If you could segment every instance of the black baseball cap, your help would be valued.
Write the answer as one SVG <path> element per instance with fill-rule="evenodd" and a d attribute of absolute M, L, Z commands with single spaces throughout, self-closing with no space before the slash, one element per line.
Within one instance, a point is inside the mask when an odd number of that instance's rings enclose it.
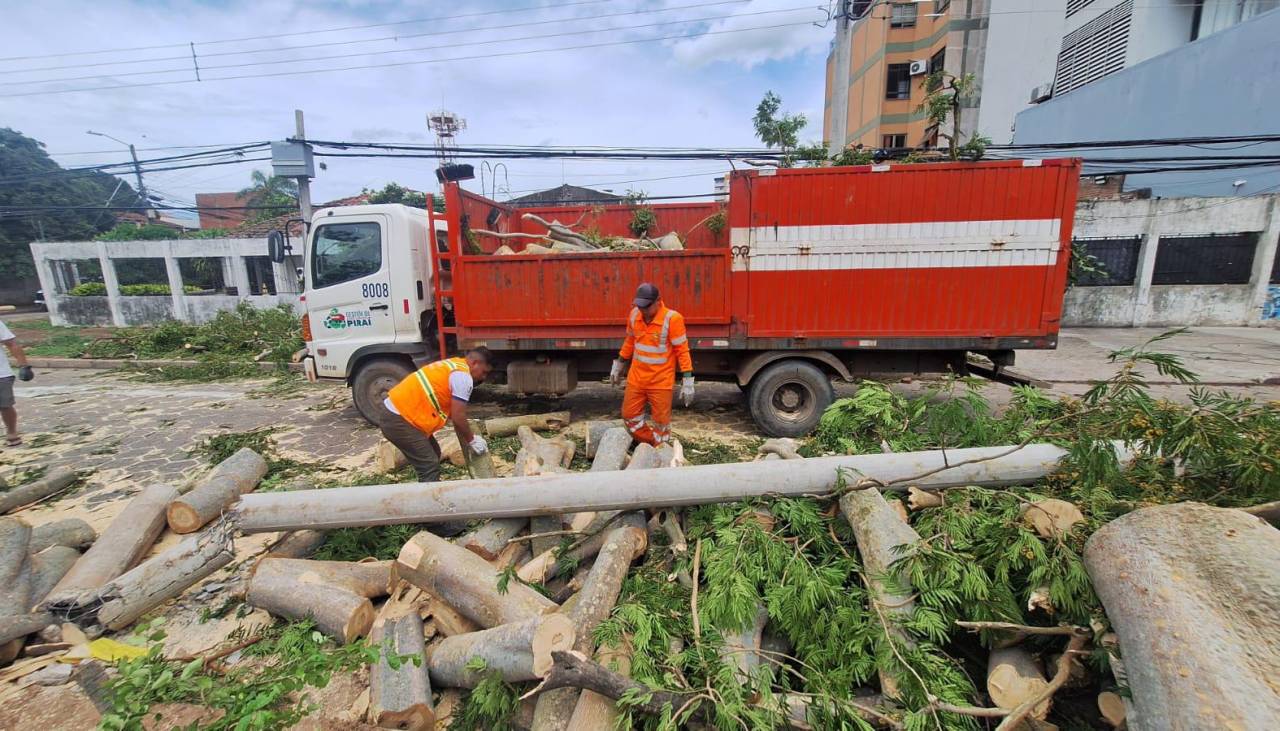
<path fill-rule="evenodd" d="M 641 284 L 637 289 L 633 304 L 637 307 L 644 308 L 649 306 L 659 299 L 660 294 L 658 289 L 655 285 L 646 282 Z"/>

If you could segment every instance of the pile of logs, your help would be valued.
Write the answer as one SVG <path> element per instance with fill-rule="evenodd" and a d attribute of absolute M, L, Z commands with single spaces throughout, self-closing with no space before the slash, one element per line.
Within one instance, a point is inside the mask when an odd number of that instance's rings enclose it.
<path fill-rule="evenodd" d="M 631 251 L 654 250 L 675 251 L 684 250 L 684 244 L 679 234 L 673 231 L 657 238 L 638 238 L 610 237 L 603 241 L 595 240 L 574 230 L 584 219 L 585 215 L 573 224 L 566 225 L 556 220 L 548 221 L 534 213 L 524 213 L 522 218 L 542 226 L 547 232 L 543 234 L 516 232 L 505 233 L 482 229 L 470 229 L 471 234 L 506 241 L 528 241 L 518 250 L 510 245 L 504 244 L 494 251 L 494 255 L 531 254 L 596 253 L 614 251 Z"/>

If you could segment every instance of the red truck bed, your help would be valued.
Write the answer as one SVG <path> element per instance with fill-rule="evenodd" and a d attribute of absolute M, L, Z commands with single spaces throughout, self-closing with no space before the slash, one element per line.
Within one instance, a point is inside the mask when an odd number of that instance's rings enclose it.
<path fill-rule="evenodd" d="M 455 322 L 445 330 L 462 346 L 483 343 L 497 350 L 604 349 L 616 347 L 636 284 L 648 280 L 660 286 L 665 302 L 685 315 L 694 349 L 770 350 L 801 349 L 996 350 L 1055 347 L 1066 280 L 1080 163 L 1076 159 L 899 165 L 747 171 L 732 174 L 728 203 L 651 205 L 658 219 L 655 236 L 674 230 L 686 238 L 686 251 L 664 252 L 490 256 L 504 242 L 519 250 L 523 244 L 470 233 L 474 229 L 545 234 L 544 228 L 520 217 L 525 212 L 610 235 L 627 236 L 633 206 L 515 209 L 447 184 L 445 192 L 449 250 L 437 262 L 443 280 L 442 298 L 452 302 Z M 707 218 L 725 208 L 729 226 L 715 233 L 707 227 Z"/>

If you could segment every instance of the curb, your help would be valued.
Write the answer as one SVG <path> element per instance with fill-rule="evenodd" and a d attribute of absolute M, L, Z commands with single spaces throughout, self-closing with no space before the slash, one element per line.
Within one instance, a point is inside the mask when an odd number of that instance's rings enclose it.
<path fill-rule="evenodd" d="M 112 370 L 123 368 L 178 366 L 189 367 L 203 365 L 206 361 L 190 360 L 154 360 L 106 359 L 50 358 L 28 357 L 28 364 L 35 368 L 60 369 Z M 272 372 L 278 370 L 280 363 L 245 363 L 257 367 L 264 372 Z M 290 372 L 303 373 L 302 363 L 284 364 Z"/>

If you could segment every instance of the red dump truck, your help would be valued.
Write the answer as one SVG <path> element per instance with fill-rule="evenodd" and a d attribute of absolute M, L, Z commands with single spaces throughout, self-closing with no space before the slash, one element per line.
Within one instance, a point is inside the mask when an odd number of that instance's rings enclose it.
<path fill-rule="evenodd" d="M 684 250 L 527 254 L 523 239 L 498 239 L 475 231 L 544 234 L 547 230 L 524 213 L 606 235 L 629 236 L 635 205 L 514 208 L 446 183 L 444 214 L 386 205 L 318 210 L 308 235 L 304 326 L 308 340 L 307 371 L 314 377 L 347 379 L 362 415 L 377 420 L 384 392 L 420 362 L 483 344 L 497 354 L 509 387 L 516 392 L 562 394 L 575 388 L 579 379 L 605 376 L 620 344 L 637 283 L 651 281 L 686 319 L 698 379 L 732 381 L 745 390 L 751 414 L 765 434 L 795 436 L 809 431 L 833 398 L 832 379 L 852 380 L 856 375 L 965 371 L 968 353 L 986 355 L 998 368 L 1013 363 L 1014 350 L 1056 348 L 1080 169 L 1079 160 L 1030 160 L 741 171 L 732 174 L 727 202 L 652 204 L 654 236 L 677 231 Z M 493 255 L 505 243 L 518 253 Z"/>

